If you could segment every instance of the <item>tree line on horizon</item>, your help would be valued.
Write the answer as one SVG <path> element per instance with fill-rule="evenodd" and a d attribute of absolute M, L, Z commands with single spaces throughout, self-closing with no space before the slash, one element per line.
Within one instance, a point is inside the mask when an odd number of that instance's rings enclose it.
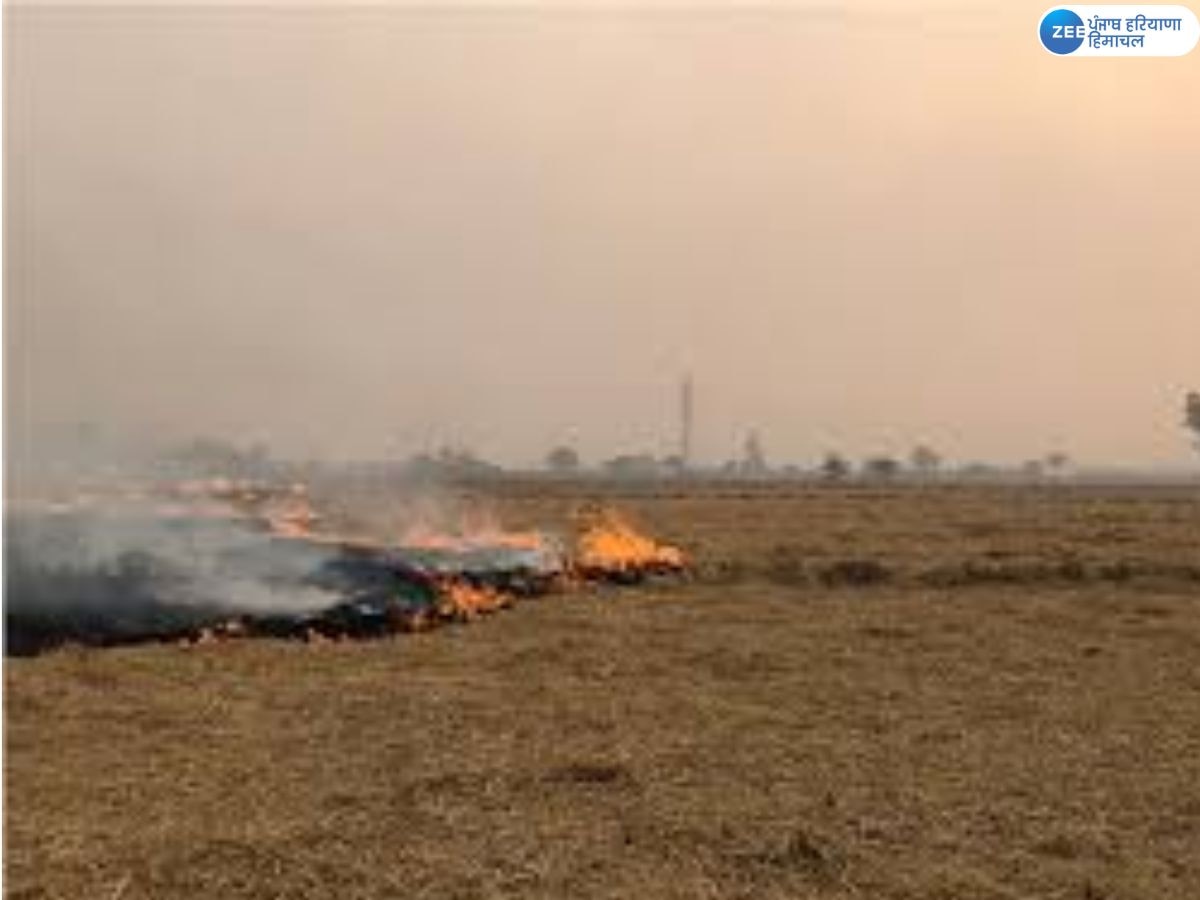
<path fill-rule="evenodd" d="M 1029 477 L 1060 476 L 1070 470 L 1071 458 L 1060 451 L 1026 461 L 1015 469 L 981 462 L 968 463 L 952 468 L 948 466 L 944 456 L 926 444 L 917 444 L 905 459 L 882 454 L 869 456 L 857 462 L 844 454 L 829 451 L 809 469 L 791 462 L 773 467 L 767 460 L 760 438 L 753 431 L 746 440 L 741 457 L 713 466 L 685 466 L 678 454 L 659 458 L 647 453 L 619 455 L 603 461 L 594 468 L 587 467 L 576 450 L 568 445 L 557 446 L 546 454 L 543 467 L 546 472 L 558 476 L 601 474 L 620 479 L 639 479 L 685 477 L 724 477 L 748 479 L 782 477 L 794 478 L 815 477 L 832 482 L 846 481 L 858 478 L 884 481 L 907 477 L 930 480 L 949 475 L 958 475 L 982 477 L 1014 473 Z"/>
<path fill-rule="evenodd" d="M 1060 478 L 1073 470 L 1072 458 L 1062 451 L 1053 451 L 1027 460 L 1013 467 L 980 462 L 969 462 L 950 466 L 944 456 L 926 443 L 917 443 L 905 458 L 884 454 L 872 455 L 858 461 L 838 452 L 828 452 L 808 468 L 792 463 L 770 465 L 760 435 L 752 430 L 745 439 L 739 456 L 718 465 L 690 466 L 678 454 L 659 457 L 649 453 L 620 453 L 589 467 L 575 447 L 565 444 L 556 446 L 546 453 L 539 469 L 511 469 L 487 460 L 464 447 L 447 445 L 433 452 L 420 452 L 406 459 L 342 464 L 313 462 L 305 464 L 288 463 L 274 456 L 266 445 L 260 442 L 244 447 L 220 438 L 198 437 L 166 449 L 157 458 L 155 468 L 164 476 L 213 475 L 251 479 L 271 479 L 299 465 L 354 469 L 375 468 L 423 479 L 452 478 L 484 480 L 514 473 L 562 477 L 590 475 L 632 480 L 702 477 L 751 479 L 782 478 L 815 478 L 832 483 L 856 479 L 886 481 L 899 479 L 930 480 L 947 477 L 1018 477 L 1031 480 Z M 1200 453 L 1200 391 L 1189 391 L 1184 398 L 1182 423 Z M 95 426 L 77 427 L 83 444 L 92 443 Z"/>

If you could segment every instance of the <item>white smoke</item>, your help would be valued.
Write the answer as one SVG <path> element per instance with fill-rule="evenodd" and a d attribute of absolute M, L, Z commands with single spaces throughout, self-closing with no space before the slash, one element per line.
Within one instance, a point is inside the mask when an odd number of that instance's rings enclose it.
<path fill-rule="evenodd" d="M 317 545 L 279 539 L 232 518 L 165 517 L 142 511 L 52 511 L 28 509 L 6 513 L 5 548 L 7 569 L 5 607 L 10 652 L 23 652 L 25 643 L 55 642 L 56 636 L 100 641 L 178 631 L 238 615 L 299 616 L 333 606 L 340 597 L 312 581 L 333 552 Z"/>

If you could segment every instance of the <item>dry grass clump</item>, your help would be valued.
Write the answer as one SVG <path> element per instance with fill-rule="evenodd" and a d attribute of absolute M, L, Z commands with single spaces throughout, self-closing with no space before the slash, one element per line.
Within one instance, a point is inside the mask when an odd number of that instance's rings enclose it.
<path fill-rule="evenodd" d="M 1039 585 L 1048 586 L 1093 583 L 1127 584 L 1132 583 L 1186 584 L 1193 583 L 1200 584 L 1200 565 L 1133 562 L 1086 563 L 1076 559 L 1066 559 L 1059 561 L 1020 560 L 1012 561 L 969 561 L 935 567 L 917 574 L 920 583 L 933 587 L 965 587 L 975 585 Z"/>

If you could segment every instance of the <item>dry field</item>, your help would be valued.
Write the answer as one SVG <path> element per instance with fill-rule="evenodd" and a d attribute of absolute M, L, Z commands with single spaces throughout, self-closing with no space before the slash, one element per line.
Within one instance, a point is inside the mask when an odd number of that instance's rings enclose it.
<path fill-rule="evenodd" d="M 507 523 L 561 522 L 582 503 L 614 503 L 698 559 L 693 582 L 545 598 L 470 625 L 378 642 L 310 646 L 257 641 L 203 647 L 68 651 L 6 663 L 6 893 L 13 898 L 332 898 L 467 897 L 1176 898 L 1200 898 L 1200 488 L 899 488 L 887 490 L 771 486 L 640 490 L 513 483 L 495 491 Z"/>

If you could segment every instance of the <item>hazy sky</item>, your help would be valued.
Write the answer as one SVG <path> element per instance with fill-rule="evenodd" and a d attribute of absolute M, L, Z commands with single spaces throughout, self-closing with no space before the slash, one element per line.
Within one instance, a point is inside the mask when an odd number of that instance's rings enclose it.
<path fill-rule="evenodd" d="M 748 428 L 759 428 L 771 460 L 811 462 L 823 451 L 904 453 L 921 440 L 956 458 L 1018 459 L 1062 448 L 1085 462 L 1174 463 L 1194 458 L 1180 424 L 1183 391 L 1200 383 L 1200 50 L 1180 59 L 1060 59 L 1045 53 L 1035 39 L 1043 4 L 969 4 L 952 13 L 903 3 L 749 8 L 694 6 L 457 9 L 347 8 L 6 8 L 6 290 L 10 428 L 86 419 L 141 433 L 266 439 L 286 453 L 382 456 L 454 440 L 502 462 L 536 461 L 554 442 L 574 442 L 590 460 L 624 451 L 674 452 L 678 378 L 689 369 L 697 382 L 697 456 L 713 462 L 734 456 Z"/>

